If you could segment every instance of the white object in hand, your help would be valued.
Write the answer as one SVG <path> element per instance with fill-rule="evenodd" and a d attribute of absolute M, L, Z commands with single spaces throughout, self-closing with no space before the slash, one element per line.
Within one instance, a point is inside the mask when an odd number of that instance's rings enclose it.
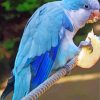
<path fill-rule="evenodd" d="M 90 38 L 91 42 L 91 43 L 93 47 L 93 52 L 90 52 L 89 48 L 87 47 L 83 47 L 81 51 L 80 52 L 79 57 L 78 55 L 78 60 L 77 65 L 83 68 L 90 68 L 95 65 L 98 60 L 99 60 L 100 56 L 100 37 L 99 37 L 95 35 L 94 34 L 92 30 L 88 35 L 86 39 L 87 42 Z"/>

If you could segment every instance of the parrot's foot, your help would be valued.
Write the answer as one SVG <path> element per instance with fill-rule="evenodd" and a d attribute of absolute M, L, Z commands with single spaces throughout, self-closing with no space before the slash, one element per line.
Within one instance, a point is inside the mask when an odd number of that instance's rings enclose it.
<path fill-rule="evenodd" d="M 92 53 L 93 51 L 93 47 L 91 43 L 91 39 L 90 41 L 81 41 L 81 44 L 80 42 L 79 47 L 80 49 L 84 47 L 88 48 Z"/>

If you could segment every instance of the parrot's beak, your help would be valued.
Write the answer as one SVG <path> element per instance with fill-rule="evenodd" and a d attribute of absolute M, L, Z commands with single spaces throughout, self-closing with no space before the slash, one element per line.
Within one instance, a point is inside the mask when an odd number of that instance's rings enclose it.
<path fill-rule="evenodd" d="M 93 23 L 98 21 L 99 19 L 100 21 L 100 11 L 98 10 L 96 10 L 92 12 L 87 23 Z"/>

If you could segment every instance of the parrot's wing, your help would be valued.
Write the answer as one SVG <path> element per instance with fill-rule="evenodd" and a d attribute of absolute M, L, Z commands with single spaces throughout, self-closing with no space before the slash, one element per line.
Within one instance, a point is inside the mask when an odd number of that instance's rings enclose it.
<path fill-rule="evenodd" d="M 37 69 L 33 72 L 36 73 L 40 65 L 44 58 L 45 57 L 41 56 L 48 52 L 50 56 L 51 55 L 54 55 L 49 57 L 51 58 L 54 57 L 53 60 L 54 58 L 53 62 L 54 62 L 59 45 L 61 40 L 59 34 L 62 27 L 71 31 L 73 31 L 73 27 L 69 19 L 65 14 L 63 10 L 59 7 L 46 7 L 44 6 L 35 12 L 35 13 L 30 19 L 26 27 L 20 44 L 18 53 L 16 59 L 15 63 L 15 67 L 14 70 L 18 72 L 24 67 L 31 63 L 34 65 L 34 69 Z M 55 51 L 55 56 L 54 54 Z M 37 65 L 36 63 L 37 61 Z"/>

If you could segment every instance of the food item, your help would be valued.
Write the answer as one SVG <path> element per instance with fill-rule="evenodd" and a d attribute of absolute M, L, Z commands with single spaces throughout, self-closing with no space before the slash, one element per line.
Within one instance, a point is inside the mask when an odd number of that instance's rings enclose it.
<path fill-rule="evenodd" d="M 78 55 L 78 60 L 77 65 L 83 68 L 90 68 L 96 64 L 96 63 L 100 58 L 100 37 L 95 35 L 94 34 L 92 30 L 88 35 L 86 41 L 87 41 L 91 40 L 91 43 L 93 47 L 93 51 L 91 53 L 91 50 L 87 47 L 83 47 L 81 51 L 80 52 L 79 57 Z"/>

